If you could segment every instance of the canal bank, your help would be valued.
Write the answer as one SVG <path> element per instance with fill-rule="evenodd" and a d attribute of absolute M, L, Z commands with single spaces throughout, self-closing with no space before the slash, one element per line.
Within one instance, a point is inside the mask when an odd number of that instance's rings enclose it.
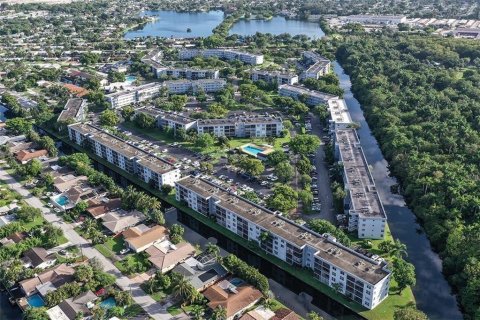
<path fill-rule="evenodd" d="M 416 267 L 417 285 L 412 288 L 419 309 L 426 313 L 431 320 L 459 320 L 463 318 L 457 303 L 456 298 L 442 273 L 442 262 L 439 256 L 433 251 L 429 241 L 422 228 L 417 222 L 414 213 L 407 207 L 403 196 L 391 192 L 390 187 L 398 182 L 390 175 L 387 162 L 384 158 L 377 141 L 373 135 L 368 124 L 365 119 L 363 112 L 359 103 L 352 94 L 350 78 L 339 64 L 335 61 L 334 70 L 340 80 L 340 85 L 344 92 L 344 98 L 353 121 L 359 123 L 360 127 L 357 131 L 366 157 L 375 180 L 377 190 L 381 198 L 388 217 L 388 222 L 393 236 L 407 245 L 408 260 Z"/>

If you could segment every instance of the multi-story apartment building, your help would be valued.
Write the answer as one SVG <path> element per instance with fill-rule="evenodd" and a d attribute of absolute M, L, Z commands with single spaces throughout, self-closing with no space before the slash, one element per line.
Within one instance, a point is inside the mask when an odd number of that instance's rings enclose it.
<path fill-rule="evenodd" d="M 58 117 L 57 122 L 65 122 L 73 120 L 75 122 L 84 121 L 86 114 L 86 100 L 79 98 L 70 98 L 67 102 L 64 108 Z"/>
<path fill-rule="evenodd" d="M 324 93 L 317 91 L 308 89 L 304 87 L 299 86 L 295 86 L 284 84 L 285 85 L 280 85 L 278 91 L 279 95 L 284 96 L 290 97 L 298 100 L 303 95 L 306 99 L 306 103 L 313 106 L 328 103 L 329 100 L 334 99 L 338 99 L 338 97 L 330 94 Z"/>
<path fill-rule="evenodd" d="M 279 85 L 286 84 L 293 85 L 298 83 L 298 77 L 296 74 L 285 72 L 287 73 L 276 71 L 251 70 L 251 77 L 252 81 L 257 81 L 262 80 L 269 83 L 275 83 Z"/>
<path fill-rule="evenodd" d="M 157 78 L 168 77 L 182 79 L 196 80 L 201 79 L 219 79 L 219 70 L 211 69 L 204 69 L 184 68 L 154 67 L 152 65 Z"/>
<path fill-rule="evenodd" d="M 106 95 L 106 100 L 110 103 L 112 108 L 120 108 L 134 103 L 138 103 L 159 96 L 161 92 L 162 84 L 153 82 L 155 83 L 150 83 L 136 87 L 131 88 L 127 90 L 117 92 Z"/>
<path fill-rule="evenodd" d="M 197 121 L 197 129 L 199 134 L 209 133 L 215 136 L 238 137 L 257 137 L 280 136 L 283 129 L 283 122 L 281 118 L 273 115 L 240 115 L 222 119 L 206 119 Z"/>
<path fill-rule="evenodd" d="M 260 55 L 243 52 L 231 49 L 221 48 L 216 49 L 183 49 L 179 51 L 179 59 L 183 60 L 187 60 L 192 59 L 198 56 L 207 57 L 217 57 L 221 59 L 230 60 L 239 60 L 247 64 L 256 65 L 262 64 L 264 60 L 264 56 Z"/>
<path fill-rule="evenodd" d="M 159 189 L 164 185 L 173 185 L 181 176 L 180 170 L 176 168 L 166 161 L 158 157 L 154 154 L 141 149 L 128 142 L 108 133 L 97 127 L 87 123 L 85 124 L 76 123 L 68 126 L 69 137 L 71 141 L 89 150 L 98 156 L 128 173 L 136 176 L 153 187 Z"/>
<path fill-rule="evenodd" d="M 224 88 L 226 84 L 226 81 L 222 79 L 201 79 L 197 80 L 178 80 L 166 81 L 162 84 L 168 89 L 169 94 L 175 94 L 196 93 L 200 91 L 203 91 L 207 93 L 216 92 Z"/>
<path fill-rule="evenodd" d="M 175 131 L 178 129 L 182 129 L 186 131 L 192 129 L 196 129 L 197 124 L 197 120 L 188 117 L 177 113 L 169 112 L 150 107 L 146 107 L 135 110 L 136 114 L 140 113 L 144 113 L 149 115 L 155 118 L 157 127 L 162 129 L 169 128 L 173 129 Z"/>
<path fill-rule="evenodd" d="M 388 296 L 388 292 L 391 275 L 387 265 L 381 258 L 374 256 L 369 258 L 339 243 L 329 235 L 320 235 L 281 216 L 236 195 L 202 178 L 187 177 L 176 182 L 176 200 L 184 203 L 192 209 L 206 216 L 213 217 L 218 224 L 248 241 L 254 241 L 267 253 L 293 266 L 311 269 L 315 279 L 330 287 L 334 287 L 340 292 L 368 309 L 373 309 Z"/>
<path fill-rule="evenodd" d="M 314 52 L 310 51 L 305 51 L 302 53 L 303 59 L 302 63 L 307 68 L 302 72 L 301 76 L 302 80 L 310 78 L 317 79 L 325 75 L 330 72 L 331 64 L 330 60 L 325 58 L 318 54 Z"/>
<path fill-rule="evenodd" d="M 382 239 L 384 238 L 387 221 L 387 217 L 382 203 L 376 188 L 375 183 L 355 129 L 337 129 L 335 132 L 335 153 L 336 157 L 343 166 L 343 175 L 344 183 L 347 194 L 345 198 L 345 211 L 348 216 L 348 227 L 349 231 L 357 230 L 358 238 L 365 238 Z"/>
<path fill-rule="evenodd" d="M 335 98 L 327 101 L 327 108 L 330 114 L 329 125 L 329 129 L 331 133 L 338 129 L 346 129 L 352 126 L 352 120 L 344 99 Z"/>

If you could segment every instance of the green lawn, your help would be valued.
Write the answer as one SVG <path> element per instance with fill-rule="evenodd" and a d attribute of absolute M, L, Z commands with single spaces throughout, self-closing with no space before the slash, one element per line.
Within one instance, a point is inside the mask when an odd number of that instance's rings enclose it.
<path fill-rule="evenodd" d="M 94 245 L 95 248 L 96 249 L 104 256 L 109 259 L 112 258 L 113 258 L 114 255 L 112 251 L 109 249 L 103 244 L 98 244 Z"/>
<path fill-rule="evenodd" d="M 107 241 L 104 244 L 108 249 L 117 254 L 119 254 L 121 250 L 125 248 L 125 244 L 123 236 L 118 236 L 114 238 L 113 237 L 109 237 Z"/>
<path fill-rule="evenodd" d="M 121 272 L 128 275 L 134 273 L 147 271 L 151 266 L 149 260 L 144 258 L 144 254 L 143 256 L 142 253 L 131 254 L 126 256 L 123 260 L 117 261 L 114 264 Z M 144 269 L 144 271 L 138 269 L 140 268 Z"/>
<path fill-rule="evenodd" d="M 169 307 L 168 306 L 167 311 L 173 316 L 175 316 L 181 314 L 183 311 L 181 307 L 179 306 L 181 305 L 173 305 Z"/>

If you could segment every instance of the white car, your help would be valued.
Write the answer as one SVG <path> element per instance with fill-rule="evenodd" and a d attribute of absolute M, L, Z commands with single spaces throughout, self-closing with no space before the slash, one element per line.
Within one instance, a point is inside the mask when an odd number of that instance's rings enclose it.
<path fill-rule="evenodd" d="M 125 254 L 130 251 L 130 248 L 125 248 L 121 250 L 120 253 L 121 254 Z"/>

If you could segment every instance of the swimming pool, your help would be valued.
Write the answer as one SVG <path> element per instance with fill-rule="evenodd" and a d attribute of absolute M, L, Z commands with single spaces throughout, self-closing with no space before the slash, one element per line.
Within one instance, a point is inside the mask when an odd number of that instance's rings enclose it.
<path fill-rule="evenodd" d="M 257 156 L 257 154 L 263 152 L 264 150 L 257 147 L 250 145 L 248 145 L 244 147 L 243 148 L 244 151 L 249 153 L 255 156 Z"/>
<path fill-rule="evenodd" d="M 124 79 L 126 79 L 125 82 L 128 82 L 126 83 L 131 84 L 136 81 L 136 76 L 129 75 Z"/>
<path fill-rule="evenodd" d="M 68 204 L 69 202 L 69 201 L 68 197 L 64 195 L 61 195 L 54 199 L 55 202 L 61 206 L 64 206 Z"/>
<path fill-rule="evenodd" d="M 240 286 L 245 283 L 245 281 L 239 278 L 232 278 L 229 282 L 233 285 L 237 287 Z"/>
<path fill-rule="evenodd" d="M 104 308 L 105 309 L 109 309 L 115 307 L 116 307 L 116 301 L 114 297 L 109 297 L 100 303 L 100 307 Z"/>
<path fill-rule="evenodd" d="M 27 298 L 27 300 L 28 304 L 32 307 L 37 308 L 45 306 L 45 303 L 41 296 L 37 293 Z"/>

